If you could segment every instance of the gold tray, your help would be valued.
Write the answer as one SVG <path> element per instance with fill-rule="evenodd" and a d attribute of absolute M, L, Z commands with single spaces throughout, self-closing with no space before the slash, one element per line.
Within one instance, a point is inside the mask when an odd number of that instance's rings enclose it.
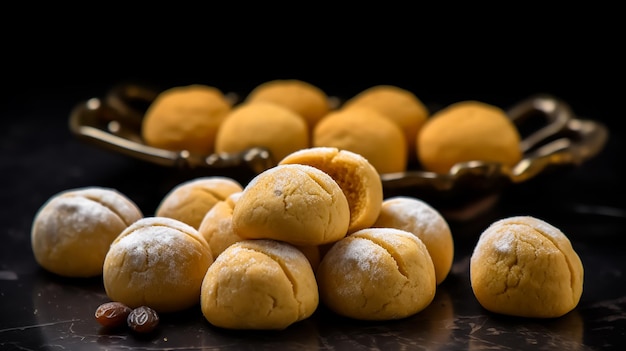
<path fill-rule="evenodd" d="M 520 101 L 506 112 L 518 128 L 523 139 L 520 146 L 524 153 L 524 158 L 512 168 L 500 164 L 478 161 L 464 162 L 456 165 L 446 174 L 439 174 L 419 169 L 419 165 L 412 164 L 406 172 L 381 174 L 381 178 L 386 195 L 409 194 L 422 197 L 430 201 L 455 198 L 473 198 L 500 192 L 503 188 L 512 184 L 521 183 L 553 169 L 565 166 L 577 166 L 596 155 L 602 150 L 608 138 L 608 130 L 603 124 L 593 120 L 580 118 L 575 115 L 568 104 L 556 97 L 545 94 L 539 94 Z M 134 84 L 120 84 L 112 89 L 103 97 L 95 97 L 77 104 L 71 112 L 69 122 L 70 131 L 81 139 L 132 157 L 159 165 L 184 169 L 209 169 L 213 171 L 227 170 L 242 167 L 256 174 L 276 165 L 270 153 L 262 148 L 253 148 L 237 154 L 225 154 L 197 155 L 184 151 L 177 152 L 151 147 L 142 142 L 140 130 L 144 112 L 160 91 L 150 87 Z M 227 94 L 234 105 L 237 101 L 236 94 Z M 340 99 L 333 98 L 332 102 L 338 106 Z"/>

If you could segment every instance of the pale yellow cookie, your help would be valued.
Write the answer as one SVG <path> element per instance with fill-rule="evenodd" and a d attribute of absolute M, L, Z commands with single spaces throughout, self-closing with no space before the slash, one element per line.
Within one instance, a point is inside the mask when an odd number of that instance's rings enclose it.
<path fill-rule="evenodd" d="M 180 221 L 165 217 L 145 217 L 125 229 L 112 243 L 104 261 L 103 280 L 106 293 L 111 300 L 121 302 L 132 308 L 146 305 L 159 312 L 174 312 L 183 310 L 199 304 L 202 281 L 207 269 L 214 261 L 208 244 L 196 229 Z"/>
<path fill-rule="evenodd" d="M 292 245 L 301 251 L 305 256 L 308 260 L 314 272 L 316 271 L 319 264 L 321 260 L 321 256 L 322 256 L 320 248 L 318 245 Z"/>
<path fill-rule="evenodd" d="M 581 261 L 566 235 L 554 226 L 540 219 L 528 216 L 516 216 L 499 220 L 490 225 L 480 236 L 472 254 L 470 264 L 470 278 L 473 291 L 478 301 L 485 309 L 497 313 L 515 316 L 538 318 L 553 318 L 562 316 L 571 311 L 577 306 L 582 294 L 583 288 L 584 269 Z"/>
<path fill-rule="evenodd" d="M 142 121 L 141 134 L 144 141 L 147 145 L 168 150 L 179 151 L 186 150 L 192 153 L 203 155 L 211 154 L 214 150 L 215 138 L 219 127 L 231 108 L 231 104 L 220 90 L 214 87 L 198 84 L 179 86 L 167 89 L 160 93 L 147 109 Z"/>
<path fill-rule="evenodd" d="M 334 312 L 347 317 L 363 320 L 389 320 L 405 318 L 423 310 L 433 301 L 436 290 L 436 277 L 432 260 L 424 243 L 414 234 L 394 228 L 367 228 L 356 232 L 335 243 L 323 257 L 317 271 L 317 278 L 321 301 Z"/>
<path fill-rule="evenodd" d="M 264 101 L 245 103 L 237 106 L 231 111 L 223 122 L 217 134 L 215 148 L 217 153 L 238 153 L 254 147 L 262 147 L 268 149 L 272 157 L 276 162 L 290 153 L 303 148 L 309 147 L 310 143 L 309 129 L 304 118 L 286 107 Z"/>
<path fill-rule="evenodd" d="M 382 181 L 376 169 L 362 156 L 353 152 L 330 147 L 315 147 L 300 150 L 288 155 L 279 162 L 279 164 L 305 164 L 318 168 L 331 176 L 339 185 L 347 198 L 350 209 L 350 222 L 348 233 L 369 227 L 375 222 L 379 214 L 383 199 Z"/>
<path fill-rule="evenodd" d="M 372 164 L 379 174 L 405 171 L 408 163 L 407 142 L 403 132 L 398 125 L 381 113 L 371 108 L 353 106 L 353 108 L 331 112 L 318 122 L 313 131 L 312 147 L 333 147 L 343 150 L 347 150 L 359 154 L 365 158 Z"/>
<path fill-rule="evenodd" d="M 246 98 L 245 102 L 254 102 L 263 101 L 275 103 L 288 108 L 300 115 L 306 120 L 308 126 L 311 130 L 319 120 L 329 112 L 331 108 L 329 102 L 329 98 L 325 92 L 311 83 L 296 79 L 277 79 L 262 83 L 252 90 Z"/>
<path fill-rule="evenodd" d="M 417 96 L 411 91 L 392 85 L 376 85 L 365 90 L 348 100 L 343 104 L 342 108 L 347 109 L 356 106 L 361 106 L 374 109 L 383 114 L 395 122 L 404 132 L 407 142 L 407 153 L 410 160 L 416 157 L 415 147 L 416 139 L 418 133 L 430 114 L 429 110 Z"/>
<path fill-rule="evenodd" d="M 317 308 L 319 301 L 319 295 L 314 273 L 309 262 L 302 252 L 290 244 L 272 240 L 246 240 L 235 243 L 224 250 L 207 271 L 203 281 L 201 295 L 201 309 L 204 316 L 212 325 L 229 329 L 282 330 L 295 323 L 311 316 Z"/>
<path fill-rule="evenodd" d="M 232 220 L 234 208 L 242 192 L 238 192 L 232 194 L 225 199 L 216 203 L 207 213 L 203 219 L 198 229 L 199 233 L 207 240 L 214 258 L 218 257 L 224 250 L 233 244 L 240 241 L 245 240 L 235 233 L 233 229 Z M 315 270 L 320 260 L 320 253 L 319 248 L 315 245 L 306 246 L 294 245 L 303 252 Z"/>
<path fill-rule="evenodd" d="M 125 195 L 114 189 L 94 186 L 67 190 L 53 196 L 44 203 L 34 217 L 31 229 L 31 247 L 37 263 L 45 269 L 59 275 L 69 277 L 94 277 L 102 274 L 104 260 L 110 245 L 121 232 L 134 222 L 144 216 L 136 204 Z"/>
<path fill-rule="evenodd" d="M 198 228 L 198 232 L 202 235 L 209 244 L 214 259 L 229 246 L 244 239 L 234 233 L 232 223 L 232 216 L 235 205 L 242 193 L 241 191 L 230 195 L 225 199 L 217 202 L 206 214 L 202 220 Z"/>
<path fill-rule="evenodd" d="M 448 275 L 452 267 L 454 256 L 454 242 L 451 230 L 446 220 L 435 208 L 423 201 L 417 198 L 402 196 L 397 196 L 384 200 L 380 214 L 376 222 L 372 227 L 387 227 L 401 229 L 412 233 L 421 239 L 426 246 L 433 261 L 435 269 L 437 284 L 442 283 Z"/>
<path fill-rule="evenodd" d="M 347 199 L 339 186 L 330 175 L 312 166 L 297 164 L 277 165 L 261 173 L 250 181 L 239 198 L 233 212 L 233 229 L 236 234 L 245 239 L 270 239 L 281 240 L 295 245 L 314 246 L 339 240 L 347 234 L 350 218 L 350 212 Z"/>
<path fill-rule="evenodd" d="M 516 127 L 503 110 L 493 105 L 476 101 L 461 101 L 448 106 L 432 115 L 423 126 L 417 137 L 416 150 L 421 165 L 426 170 L 438 173 L 448 173 L 454 165 L 461 162 L 476 161 L 496 162 L 508 167 L 512 167 L 520 161 L 523 155 L 520 146 L 521 136 Z"/>
<path fill-rule="evenodd" d="M 166 194 L 159 204 L 155 212 L 155 216 L 173 218 L 188 224 L 197 229 L 208 211 L 217 203 L 225 199 L 232 194 L 243 190 L 243 186 L 238 182 L 232 178 L 217 176 L 208 176 L 189 180 L 177 185 Z"/>

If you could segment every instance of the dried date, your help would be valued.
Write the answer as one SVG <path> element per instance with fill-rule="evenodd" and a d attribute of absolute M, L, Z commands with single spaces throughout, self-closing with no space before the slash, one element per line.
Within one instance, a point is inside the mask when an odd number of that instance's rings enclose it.
<path fill-rule="evenodd" d="M 108 302 L 100 305 L 95 312 L 95 318 L 99 324 L 105 327 L 109 328 L 113 328 L 117 327 L 122 326 L 127 319 L 133 309 L 119 302 Z"/>
<path fill-rule="evenodd" d="M 147 306 L 141 306 L 132 310 L 127 317 L 127 323 L 130 328 L 134 331 L 140 333 L 148 333 L 153 331 L 158 325 L 160 319 L 156 311 L 151 308 Z"/>

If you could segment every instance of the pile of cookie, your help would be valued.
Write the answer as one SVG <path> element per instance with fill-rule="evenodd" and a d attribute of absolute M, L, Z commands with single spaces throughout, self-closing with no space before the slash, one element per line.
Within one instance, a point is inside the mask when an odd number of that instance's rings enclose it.
<path fill-rule="evenodd" d="M 503 110 L 491 104 L 472 100 L 458 102 L 432 113 L 413 92 L 394 85 L 375 85 L 339 103 L 320 88 L 305 81 L 294 79 L 278 79 L 259 84 L 237 104 L 216 87 L 199 84 L 172 87 L 159 93 L 147 109 L 141 125 L 141 137 L 147 145 L 173 151 L 186 150 L 192 154 L 205 155 L 216 153 L 238 153 L 253 147 L 263 147 L 268 149 L 276 162 L 295 151 L 311 147 L 334 147 L 364 155 L 380 174 L 406 171 L 409 165 L 418 163 L 426 172 L 447 173 L 456 163 L 475 160 L 497 162 L 512 168 L 522 157 L 519 132 Z"/>
<path fill-rule="evenodd" d="M 190 180 L 175 187 L 164 197 L 153 215 L 145 216 L 132 200 L 113 189 L 94 187 L 67 190 L 50 198 L 37 213 L 33 221 L 31 239 L 34 257 L 43 268 L 65 277 L 102 277 L 104 289 L 110 300 L 134 309 L 144 306 L 159 313 L 169 313 L 197 307 L 212 326 L 230 329 L 281 330 L 312 315 L 321 303 L 339 315 L 360 320 L 396 320 L 420 313 L 433 301 L 438 287 L 449 275 L 454 259 L 454 241 L 449 225 L 438 211 L 420 199 L 400 196 L 384 199 L 379 172 L 363 155 L 335 147 L 309 147 L 290 152 L 273 167 L 259 174 L 244 186 L 226 177 L 208 177 Z M 562 316 L 576 307 L 582 293 L 583 265 L 564 233 L 540 219 L 522 216 L 502 219 L 483 231 L 471 258 L 470 271 L 472 288 L 478 301 L 489 311 L 516 316 L 550 318 Z"/>

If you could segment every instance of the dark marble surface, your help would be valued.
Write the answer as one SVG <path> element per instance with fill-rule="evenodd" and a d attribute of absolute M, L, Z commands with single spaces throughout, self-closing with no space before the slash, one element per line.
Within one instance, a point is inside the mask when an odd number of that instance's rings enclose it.
<path fill-rule="evenodd" d="M 607 146 L 598 156 L 579 166 L 556 171 L 504 190 L 494 206 L 470 219 L 461 221 L 449 220 L 455 239 L 455 262 L 450 275 L 438 288 L 436 298 L 426 310 L 404 320 L 384 322 L 361 322 L 338 317 L 321 306 L 313 316 L 282 331 L 227 331 L 211 327 L 196 308 L 162 317 L 157 333 L 144 337 L 137 337 L 124 330 L 112 333 L 102 330 L 94 318 L 95 308 L 108 300 L 99 277 L 85 280 L 60 278 L 44 271 L 35 263 L 30 247 L 30 229 L 35 212 L 51 196 L 65 189 L 96 185 L 117 188 L 137 203 L 145 214 L 151 214 L 162 197 L 176 184 L 200 174 L 179 171 L 141 162 L 80 141 L 72 136 L 67 127 L 67 116 L 73 104 L 97 90 L 68 89 L 53 94 L 30 97 L 16 97 L 17 103 L 3 105 L 3 121 L 10 121 L 0 131 L 1 234 L 0 257 L 0 350 L 19 350 L 142 349 L 147 350 L 230 349 L 253 350 L 506 350 L 619 350 L 626 346 L 626 266 L 624 237 L 626 233 L 626 208 L 624 204 L 623 133 L 613 128 Z M 557 319 L 539 320 L 499 316 L 483 310 L 474 297 L 469 283 L 469 257 L 479 234 L 493 221 L 513 215 L 531 215 L 544 219 L 568 234 L 585 267 L 584 291 L 579 305 L 567 315 Z M 576 100 L 573 107 L 585 106 L 586 116 L 592 117 L 593 107 Z"/>

